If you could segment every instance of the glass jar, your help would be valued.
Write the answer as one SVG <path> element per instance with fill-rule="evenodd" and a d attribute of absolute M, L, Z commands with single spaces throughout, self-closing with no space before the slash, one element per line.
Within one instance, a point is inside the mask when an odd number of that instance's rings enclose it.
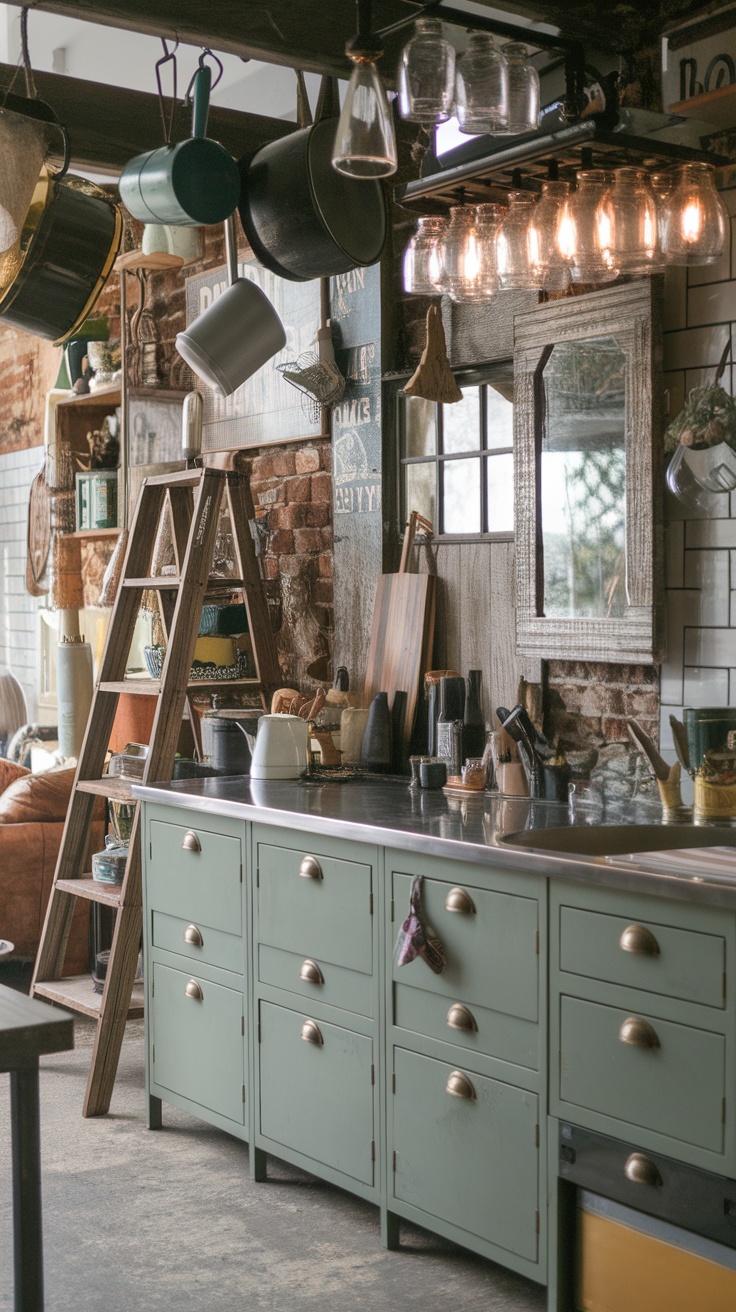
<path fill-rule="evenodd" d="M 534 131 L 538 128 L 540 107 L 540 85 L 538 73 L 529 61 L 527 47 L 522 43 L 512 42 L 503 47 L 503 53 L 508 69 L 508 119 L 505 131 L 510 135 Z"/>
<path fill-rule="evenodd" d="M 539 285 L 545 291 L 566 291 L 570 282 L 570 269 L 568 260 L 561 251 L 558 244 L 558 233 L 561 211 L 569 195 L 569 183 L 555 180 L 543 183 L 540 197 L 530 217 L 528 239 L 531 266 L 539 276 Z"/>
<path fill-rule="evenodd" d="M 661 254 L 659 248 L 656 205 L 644 171 L 635 167 L 625 166 L 615 170 L 613 185 L 606 190 L 599 203 L 598 224 L 600 231 L 610 232 L 610 252 L 621 273 L 633 275 L 651 273 L 661 267 Z"/>
<path fill-rule="evenodd" d="M 505 57 L 495 48 L 493 37 L 487 33 L 473 32 L 470 36 L 466 51 L 457 59 L 455 109 L 459 130 L 464 133 L 473 134 L 506 132 L 508 123 L 508 71 Z"/>
<path fill-rule="evenodd" d="M 403 264 L 403 286 L 407 293 L 421 295 L 439 295 L 438 281 L 440 274 L 440 267 L 437 246 L 447 226 L 447 220 L 443 217 L 428 216 L 420 218 L 415 232 L 405 250 Z"/>
<path fill-rule="evenodd" d="M 399 74 L 399 112 L 404 119 L 430 125 L 447 121 L 452 114 L 455 89 L 455 49 L 443 36 L 441 19 L 424 17 L 415 22 L 415 33 L 402 52 Z"/>
<path fill-rule="evenodd" d="M 534 195 L 523 191 L 511 191 L 508 196 L 509 206 L 507 214 L 498 230 L 496 248 L 499 288 L 504 289 L 522 289 L 539 288 L 541 284 L 539 269 L 532 265 L 529 237 L 530 222 L 535 204 Z"/>
<path fill-rule="evenodd" d="M 714 171 L 712 166 L 700 162 L 681 165 L 677 184 L 665 208 L 666 229 L 664 253 L 670 263 L 692 266 L 714 264 L 723 252 L 728 223 L 728 214 L 714 184 Z"/>
<path fill-rule="evenodd" d="M 666 243 L 667 220 L 666 207 L 674 189 L 675 181 L 674 173 L 669 172 L 657 172 L 650 177 L 650 187 L 655 200 L 657 212 L 658 238 L 660 252 L 662 253 L 662 265 L 667 264 L 664 254 Z"/>
<path fill-rule="evenodd" d="M 450 221 L 444 234 L 437 243 L 437 253 L 439 264 L 439 286 L 441 291 L 455 300 L 461 300 L 470 283 L 477 277 L 479 268 L 476 223 L 476 206 L 451 206 Z"/>
<path fill-rule="evenodd" d="M 599 211 L 599 203 L 606 189 L 607 181 L 603 170 L 591 169 L 578 172 L 576 189 L 563 205 L 560 215 L 557 242 L 562 255 L 569 261 L 572 284 L 592 285 L 609 282 L 618 276 L 619 270 L 610 247 L 610 235 L 605 218 Z"/>
<path fill-rule="evenodd" d="M 484 203 L 475 207 L 474 247 L 469 247 L 466 257 L 462 290 L 454 294 L 450 293 L 453 299 L 464 303 L 477 304 L 487 303 L 498 289 L 496 246 L 498 230 L 506 214 L 506 207 L 491 203 Z"/>

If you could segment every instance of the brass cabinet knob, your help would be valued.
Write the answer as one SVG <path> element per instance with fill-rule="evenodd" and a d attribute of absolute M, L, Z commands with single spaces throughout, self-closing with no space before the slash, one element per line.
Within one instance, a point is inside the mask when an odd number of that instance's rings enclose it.
<path fill-rule="evenodd" d="M 302 877 L 320 881 L 324 876 L 319 861 L 313 856 L 309 855 L 305 855 L 302 860 L 299 867 L 299 875 Z"/>
<path fill-rule="evenodd" d="M 455 1003 L 450 1008 L 447 1014 L 446 1022 L 448 1026 L 454 1029 L 468 1033 L 478 1031 L 478 1025 L 473 1015 L 467 1007 L 459 1003 Z"/>
<path fill-rule="evenodd" d="M 313 959 L 305 959 L 300 970 L 300 979 L 307 982 L 320 985 L 324 984 L 324 976 L 318 964 Z"/>
<path fill-rule="evenodd" d="M 203 1000 L 203 992 L 201 987 L 197 981 L 190 978 L 185 987 L 185 995 L 189 998 L 196 1000 Z"/>
<path fill-rule="evenodd" d="M 200 840 L 196 832 L 192 830 L 187 830 L 184 835 L 182 846 L 184 850 L 196 853 L 200 853 L 202 849 Z"/>
<path fill-rule="evenodd" d="M 446 1092 L 452 1096 L 468 1100 L 472 1100 L 476 1098 L 475 1088 L 469 1078 L 462 1072 L 454 1070 L 448 1079 L 446 1086 Z"/>
<path fill-rule="evenodd" d="M 663 1182 L 661 1175 L 656 1165 L 642 1153 L 634 1152 L 628 1158 L 624 1167 L 624 1173 L 631 1182 L 655 1187 L 662 1186 Z"/>
<path fill-rule="evenodd" d="M 470 915 L 475 914 L 476 910 L 475 904 L 469 894 L 463 889 L 459 887 L 455 887 L 450 890 L 447 895 L 445 901 L 445 909 L 450 912 Z"/>
<path fill-rule="evenodd" d="M 619 1040 L 624 1043 L 644 1049 L 655 1049 L 660 1047 L 660 1041 L 655 1031 L 649 1022 L 637 1017 L 628 1017 L 621 1026 L 619 1033 Z"/>
<path fill-rule="evenodd" d="M 623 932 L 620 939 L 620 948 L 625 952 L 653 957 L 660 954 L 659 945 L 654 935 L 647 927 L 637 924 L 631 924 Z"/>
<path fill-rule="evenodd" d="M 319 1027 L 313 1020 L 308 1019 L 303 1022 L 301 1029 L 301 1039 L 317 1046 L 322 1046 L 324 1042 L 323 1036 Z"/>
<path fill-rule="evenodd" d="M 185 942 L 190 945 L 197 947 L 203 947 L 203 937 L 198 927 L 193 924 L 189 924 L 185 930 L 183 937 Z"/>

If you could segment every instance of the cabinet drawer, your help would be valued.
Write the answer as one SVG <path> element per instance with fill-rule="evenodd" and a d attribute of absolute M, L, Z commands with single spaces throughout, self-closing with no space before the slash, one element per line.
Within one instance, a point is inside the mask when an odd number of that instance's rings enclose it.
<path fill-rule="evenodd" d="M 538 1100 L 534 1094 L 462 1069 L 457 1073 L 451 1065 L 402 1049 L 395 1049 L 395 1094 L 393 1098 L 393 1146 L 396 1152 L 393 1185 L 394 1197 L 533 1262 L 537 1258 L 538 1156 L 535 1128 L 538 1122 Z M 451 1077 L 461 1097 L 447 1092 Z"/>
<path fill-rule="evenodd" d="M 151 945 L 179 954 L 194 963 L 203 963 L 216 966 L 242 975 L 244 967 L 242 936 L 211 928 L 206 924 L 199 924 L 154 910 L 151 917 Z"/>
<path fill-rule="evenodd" d="M 725 938 L 648 921 L 562 906 L 560 924 L 560 968 L 564 971 L 719 1008 L 725 1006 L 725 975 L 726 947 Z"/>
<path fill-rule="evenodd" d="M 257 939 L 261 943 L 306 957 L 370 974 L 373 966 L 372 933 L 372 866 L 325 855 L 315 849 L 291 848 L 259 843 L 257 850 L 258 871 L 257 878 Z"/>
<path fill-rule="evenodd" d="M 245 1118 L 244 1081 L 243 996 L 241 992 L 215 984 L 200 975 L 193 976 L 154 961 L 152 999 L 152 1075 L 156 1086 L 178 1094 L 241 1125 Z M 191 990 L 198 996 L 187 995 L 188 984 Z"/>
<path fill-rule="evenodd" d="M 696 1028 L 565 996 L 560 999 L 561 1049 L 560 1097 L 563 1101 L 718 1153 L 723 1150 L 722 1100 L 725 1090 L 725 1041 L 723 1036 Z M 622 1028 L 629 1019 L 637 1022 L 634 1036 L 641 1043 L 654 1042 L 657 1046 L 641 1046 L 621 1040 Z"/>
<path fill-rule="evenodd" d="M 402 967 L 394 966 L 394 981 L 440 994 L 449 1000 L 484 1006 L 495 1011 L 531 1021 L 537 1021 L 539 1004 L 538 903 L 536 899 L 470 887 L 460 890 L 466 897 L 458 896 L 452 883 L 425 877 L 423 884 L 423 902 L 426 919 L 441 939 L 447 953 L 447 966 L 441 975 L 434 975 L 420 957 Z M 412 879 L 407 875 L 394 872 L 392 881 L 394 905 L 394 937 L 408 914 Z M 457 905 L 466 909 L 454 911 L 448 908 Z"/>
<path fill-rule="evenodd" d="M 346 968 L 260 944 L 258 948 L 258 977 L 260 982 L 288 990 L 305 998 L 312 998 L 367 1017 L 372 1016 L 372 977 Z"/>
<path fill-rule="evenodd" d="M 539 1065 L 539 1028 L 536 1023 L 490 1010 L 475 1004 L 470 1007 L 429 991 L 400 984 L 393 984 L 393 1023 L 402 1029 L 457 1045 L 470 1052 L 478 1052 L 536 1070 Z"/>
<path fill-rule="evenodd" d="M 373 1046 L 371 1038 L 332 1024 L 312 1021 L 306 1014 L 261 1001 L 260 1006 L 260 1131 L 263 1136 L 367 1185 L 373 1185 L 374 1171 L 373 1155 L 374 1125 L 372 1072 Z"/>
<path fill-rule="evenodd" d="M 147 901 L 150 909 L 168 912 L 231 934 L 242 934 L 241 844 L 239 839 L 198 828 L 152 820 L 149 831 L 150 850 L 146 868 Z"/>

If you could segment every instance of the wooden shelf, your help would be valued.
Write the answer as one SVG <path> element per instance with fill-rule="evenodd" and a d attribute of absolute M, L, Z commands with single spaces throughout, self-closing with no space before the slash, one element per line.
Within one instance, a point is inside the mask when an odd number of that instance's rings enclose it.
<path fill-rule="evenodd" d="M 150 577 L 123 578 L 120 587 L 146 590 L 169 591 L 178 590 L 181 579 L 177 576 L 154 576 Z"/>
<path fill-rule="evenodd" d="M 76 530 L 68 536 L 76 539 L 85 540 L 118 538 L 121 532 L 119 527 L 113 528 L 103 528 L 83 530 Z"/>
<path fill-rule="evenodd" d="M 100 691 L 122 694 L 145 695 L 157 695 L 160 690 L 160 680 L 135 677 L 122 681 L 100 682 L 99 687 Z M 193 679 L 188 681 L 187 687 L 192 690 L 202 687 L 216 687 L 224 689 L 246 687 L 260 687 L 260 681 L 256 676 L 227 680 L 211 678 Z"/>
<path fill-rule="evenodd" d="M 110 884 L 93 879 L 91 875 L 86 875 L 77 879 L 56 879 L 56 888 L 82 898 L 116 908 L 120 906 L 121 892 L 121 885 Z"/>
<path fill-rule="evenodd" d="M 727 128 L 736 126 L 736 84 L 718 88 L 670 105 L 668 109 L 669 113 L 689 118 L 701 119 L 717 128 Z"/>
<path fill-rule="evenodd" d="M 34 988 L 34 996 L 41 997 L 98 1020 L 101 1011 L 102 995 L 94 992 L 91 975 L 68 977 L 53 981 L 37 981 Z M 128 1013 L 128 1019 L 144 1016 L 144 985 L 136 984 L 133 988 Z"/>
<path fill-rule="evenodd" d="M 57 408 L 64 408 L 80 406 L 95 406 L 111 408 L 121 403 L 122 394 L 120 384 L 116 383 L 93 390 L 88 393 L 79 395 L 73 393 L 58 402 Z"/>
<path fill-rule="evenodd" d="M 134 801 L 130 785 L 141 781 L 112 775 L 98 780 L 79 780 L 76 786 L 81 791 L 102 796 L 115 801 L 128 802 Z"/>

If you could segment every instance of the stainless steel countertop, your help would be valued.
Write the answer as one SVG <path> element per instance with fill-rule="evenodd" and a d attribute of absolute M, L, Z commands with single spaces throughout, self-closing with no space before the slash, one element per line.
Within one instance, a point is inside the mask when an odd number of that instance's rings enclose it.
<path fill-rule="evenodd" d="M 695 873 L 669 874 L 647 868 L 646 855 L 635 865 L 601 857 L 580 856 L 506 844 L 503 836 L 525 830 L 541 830 L 568 823 L 567 806 L 491 795 L 469 800 L 447 797 L 441 791 L 411 790 L 404 779 L 333 781 L 255 781 L 244 775 L 133 786 L 134 795 L 143 801 L 159 803 L 203 814 L 271 824 L 314 834 L 392 847 L 527 873 L 654 894 L 732 908 L 736 907 L 736 848 L 732 874 L 709 880 Z M 634 805 L 629 818 L 636 819 Z"/>

